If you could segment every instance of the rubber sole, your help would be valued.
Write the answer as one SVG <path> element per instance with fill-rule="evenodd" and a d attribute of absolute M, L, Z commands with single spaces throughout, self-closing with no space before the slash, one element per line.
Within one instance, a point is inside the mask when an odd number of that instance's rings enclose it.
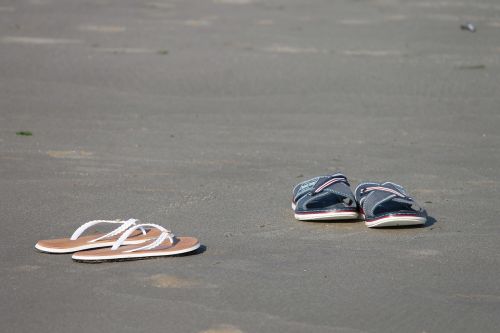
<path fill-rule="evenodd" d="M 339 220 L 344 220 L 359 219 L 359 213 L 355 211 L 338 211 L 334 212 L 314 213 L 299 214 L 295 213 L 295 217 L 297 220 L 304 221 Z"/>
<path fill-rule="evenodd" d="M 385 217 L 381 218 L 371 221 L 365 221 L 365 225 L 371 228 L 378 227 L 386 227 L 401 226 L 422 225 L 426 223 L 427 219 L 426 217 L 412 216 L 402 216 L 404 215 L 398 216 L 392 215 Z"/>
<path fill-rule="evenodd" d="M 61 249 L 52 248 L 48 248 L 40 245 L 37 243 L 34 248 L 39 251 L 44 253 L 59 254 L 72 253 L 86 250 L 104 248 L 113 246 L 114 242 L 92 243 L 88 244 L 77 247 Z M 135 245 L 150 241 L 150 239 L 144 239 L 146 240 L 134 241 L 125 241 L 123 245 Z"/>
<path fill-rule="evenodd" d="M 191 247 L 176 251 L 166 251 L 162 252 L 158 251 L 153 251 L 150 253 L 122 253 L 112 256 L 90 256 L 74 254 L 72 257 L 73 260 L 84 263 L 96 263 L 100 262 L 121 261 L 137 260 L 153 258 L 166 256 L 170 256 L 182 254 L 194 251 L 198 249 L 202 245 L 199 243 Z"/>

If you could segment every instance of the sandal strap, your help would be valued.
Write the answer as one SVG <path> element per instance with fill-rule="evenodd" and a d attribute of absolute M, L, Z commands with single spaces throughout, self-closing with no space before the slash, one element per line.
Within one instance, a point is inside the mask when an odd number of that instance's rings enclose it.
<path fill-rule="evenodd" d="M 371 186 L 373 187 L 368 187 L 361 190 L 362 195 L 363 194 L 367 194 L 368 192 L 377 191 L 383 191 L 391 193 L 395 195 L 403 198 L 407 198 L 407 196 L 402 193 L 398 191 L 387 187 L 379 186 Z"/>
<path fill-rule="evenodd" d="M 366 215 L 374 215 L 374 211 L 382 204 L 388 201 L 392 201 L 404 204 L 414 205 L 415 203 L 414 199 L 407 194 L 403 187 L 397 184 L 389 182 L 382 183 L 384 184 L 376 183 L 361 183 L 356 189 L 356 199 Z"/>
<path fill-rule="evenodd" d="M 117 250 L 134 231 L 138 229 L 157 229 L 161 231 L 161 233 L 153 242 L 141 247 L 126 251 L 128 252 L 132 252 L 144 250 L 149 250 L 154 248 L 158 246 L 162 243 L 168 238 L 173 245 L 175 242 L 175 235 L 169 230 L 159 225 L 155 224 L 139 224 L 134 226 L 133 226 L 125 231 L 112 246 L 110 250 Z"/>
<path fill-rule="evenodd" d="M 79 238 L 87 229 L 98 224 L 104 223 L 115 224 L 120 224 L 120 226 L 106 234 L 95 239 L 88 241 L 91 242 L 96 242 L 108 238 L 115 236 L 123 232 L 133 225 L 135 225 L 138 220 L 134 219 L 130 219 L 125 221 L 119 220 L 96 220 L 90 221 L 86 223 L 81 226 L 74 232 L 70 238 L 70 240 L 75 240 Z M 142 232 L 145 233 L 145 229 L 141 229 Z"/>
<path fill-rule="evenodd" d="M 315 195 L 320 193 L 324 191 L 332 192 L 340 195 L 346 197 L 352 197 L 351 191 L 349 188 L 350 185 L 348 181 L 346 176 L 341 173 L 336 173 L 334 174 L 317 177 L 307 180 L 296 185 L 293 191 L 294 198 L 293 199 L 295 203 L 302 197 L 307 194 Z M 335 184 L 344 184 L 333 191 L 331 187 Z"/>
<path fill-rule="evenodd" d="M 330 178 L 323 179 L 317 182 L 312 191 L 311 191 L 313 195 L 320 193 L 328 187 L 336 183 L 340 182 L 345 184 L 349 186 L 347 179 L 344 175 L 338 174 L 339 175 L 335 175 Z"/>

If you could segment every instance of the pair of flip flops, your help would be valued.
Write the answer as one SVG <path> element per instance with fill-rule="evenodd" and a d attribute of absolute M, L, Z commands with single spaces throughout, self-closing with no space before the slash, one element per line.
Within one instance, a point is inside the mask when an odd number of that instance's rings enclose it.
<path fill-rule="evenodd" d="M 364 219 L 367 227 L 377 227 L 419 225 L 425 224 L 427 218 L 425 210 L 417 204 L 413 198 L 409 196 L 405 189 L 400 185 L 390 182 L 379 183 L 375 182 L 364 182 L 358 185 L 353 194 L 346 176 L 340 173 L 312 178 L 296 185 L 293 190 L 292 209 L 294 210 L 296 219 L 303 221 L 343 220 L 354 219 Z"/>
<path fill-rule="evenodd" d="M 49 253 L 73 253 L 72 258 L 77 261 L 88 262 L 94 262 L 139 259 L 182 254 L 194 251 L 200 247 L 199 241 L 192 237 L 177 237 L 172 232 L 157 224 L 138 224 L 136 219 L 130 219 L 125 221 L 119 220 L 96 220 L 88 222 L 79 227 L 69 238 L 42 240 L 38 241 L 35 247 L 38 251 Z M 90 235 L 83 235 L 88 229 L 99 224 L 116 224 L 120 225 L 110 232 Z"/>

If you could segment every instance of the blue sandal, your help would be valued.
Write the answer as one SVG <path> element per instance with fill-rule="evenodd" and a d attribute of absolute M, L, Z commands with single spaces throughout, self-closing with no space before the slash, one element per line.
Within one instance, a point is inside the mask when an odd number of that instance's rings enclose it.
<path fill-rule="evenodd" d="M 300 183 L 294 187 L 293 191 L 292 208 L 294 210 L 296 219 L 304 221 L 325 220 L 335 220 L 358 219 L 359 215 L 356 201 L 347 178 L 340 173 L 317 177 Z"/>
<path fill-rule="evenodd" d="M 369 227 L 405 226 L 412 225 L 424 225 L 427 219 L 425 210 L 416 203 L 406 192 L 402 186 L 389 182 L 382 183 L 370 182 L 366 182 L 358 185 L 355 191 L 355 197 L 357 202 L 360 207 L 362 217 L 365 219 L 365 224 Z"/>

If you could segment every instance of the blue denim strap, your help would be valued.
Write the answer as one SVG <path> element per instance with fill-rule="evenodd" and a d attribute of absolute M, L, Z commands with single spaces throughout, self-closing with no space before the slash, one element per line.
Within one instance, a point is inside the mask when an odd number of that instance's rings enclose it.
<path fill-rule="evenodd" d="M 354 199 L 354 197 L 349 185 L 347 178 L 343 174 L 339 173 L 334 173 L 334 174 L 316 177 L 305 181 L 300 183 L 294 187 L 293 192 L 293 199 L 295 203 L 302 197 L 307 194 L 315 195 L 325 191 L 326 192 L 334 193 L 342 196 Z"/>
<path fill-rule="evenodd" d="M 384 203 L 390 201 L 394 203 L 399 203 L 403 207 L 414 205 L 415 201 L 410 197 L 408 195 L 402 186 L 389 182 L 384 183 L 362 183 L 356 188 L 355 192 L 356 200 L 363 210 L 363 211 L 366 216 L 374 216 L 376 208 Z"/>

